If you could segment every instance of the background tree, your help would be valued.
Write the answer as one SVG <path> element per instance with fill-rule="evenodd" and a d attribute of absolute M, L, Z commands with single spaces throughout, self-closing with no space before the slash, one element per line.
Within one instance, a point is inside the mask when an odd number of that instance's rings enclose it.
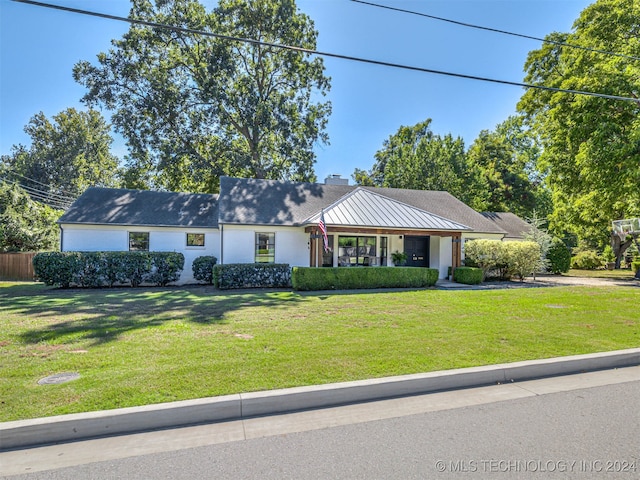
<path fill-rule="evenodd" d="M 510 117 L 504 122 L 498 125 L 494 131 L 483 130 L 467 152 L 469 167 L 477 172 L 480 184 L 476 188 L 474 208 L 486 211 L 505 211 L 514 213 L 523 218 L 531 217 L 536 210 L 539 216 L 544 217 L 550 212 L 550 195 L 542 184 L 542 177 L 536 168 L 540 150 L 536 140 L 524 126 L 521 117 Z"/>
<path fill-rule="evenodd" d="M 59 248 L 59 228 L 56 222 L 63 211 L 55 210 L 48 206 L 31 200 L 28 193 L 14 184 L 5 181 L 0 183 L 0 252 L 27 252 L 32 251 L 55 250 Z"/>
<path fill-rule="evenodd" d="M 383 143 L 383 148 L 374 154 L 376 161 L 371 171 L 367 172 L 357 169 L 354 173 L 354 178 L 359 185 L 373 185 L 383 187 L 416 189 L 421 190 L 445 190 L 463 201 L 471 203 L 475 189 L 469 188 L 474 182 L 473 176 L 467 165 L 463 140 L 459 137 L 454 139 L 450 134 L 443 136 L 434 134 L 430 129 L 431 118 L 412 126 L 402 126 Z"/>
<path fill-rule="evenodd" d="M 74 66 L 74 78 L 89 89 L 84 100 L 90 104 L 101 104 L 114 112 L 112 120 L 115 127 L 126 139 L 131 152 L 129 167 L 135 169 L 129 180 L 152 182 L 170 190 L 216 191 L 220 175 L 280 179 L 315 180 L 313 143 L 329 140 L 324 131 L 331 104 L 313 101 L 329 91 L 329 79 L 325 77 L 323 61 L 300 52 L 160 28 L 133 25 L 123 38 L 112 42 L 113 48 L 107 53 L 99 53 L 97 66 L 85 61 Z M 209 13 L 195 0 L 132 0 L 131 18 L 220 34 L 315 49 L 317 36 L 312 19 L 298 11 L 294 0 L 221 0 L 217 8 Z"/>
<path fill-rule="evenodd" d="M 569 232 L 598 249 L 611 240 L 611 220 L 640 216 L 640 107 L 639 103 L 535 90 L 529 90 L 520 100 L 519 109 L 524 112 L 540 137 L 544 148 L 541 159 L 554 198 L 554 207 L 550 228 L 558 234 Z M 640 22 L 640 3 L 634 0 L 598 0 L 583 11 L 574 25 L 574 32 L 570 34 L 552 34 L 548 38 L 627 56 L 617 56 L 548 44 L 530 53 L 525 65 L 527 82 L 552 87 L 581 90 L 635 98 L 640 94 Z M 622 255 L 621 242 L 612 242 L 618 258 Z"/>
<path fill-rule="evenodd" d="M 31 144 L 28 148 L 22 145 L 14 146 L 10 155 L 3 156 L 0 162 L 4 176 L 23 185 L 26 190 L 34 196 L 60 206 L 70 202 L 91 186 L 117 186 L 118 168 L 118 159 L 110 153 L 111 138 L 109 126 L 99 112 L 94 110 L 84 111 L 69 108 L 54 116 L 51 121 L 41 112 L 32 117 L 24 130 L 31 138 Z"/>

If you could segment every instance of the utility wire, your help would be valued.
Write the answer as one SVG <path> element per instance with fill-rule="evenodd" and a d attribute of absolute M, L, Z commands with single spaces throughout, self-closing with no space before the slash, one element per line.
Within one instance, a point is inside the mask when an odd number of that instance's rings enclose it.
<path fill-rule="evenodd" d="M 64 202 L 73 202 L 74 200 L 73 196 L 64 195 L 47 190 L 38 189 L 38 188 L 18 182 L 24 189 L 28 189 L 41 194 L 53 197 Z M 7 173 L 21 177 L 28 178 L 14 172 L 8 171 Z M 34 180 L 31 181 L 35 182 L 48 188 L 48 185 L 42 183 Z"/>
<path fill-rule="evenodd" d="M 4 183 L 8 185 L 17 185 L 27 193 L 31 199 L 40 203 L 43 203 L 53 208 L 67 210 L 70 206 L 72 202 L 66 202 L 53 199 L 49 198 L 49 196 L 29 191 L 29 187 L 21 184 L 10 181 L 4 177 L 0 177 L 0 182 Z"/>
<path fill-rule="evenodd" d="M 165 25 L 147 21 L 134 19 L 57 5 L 39 2 L 34 0 L 11 0 L 17 2 L 91 16 L 125 22 L 133 24 L 197 35 L 201 35 L 220 39 L 294 51 L 314 55 L 394 68 L 446 76 L 486 82 L 561 93 L 565 93 L 638 103 L 639 99 L 579 90 L 564 89 L 524 83 L 450 72 L 390 62 L 368 59 L 292 46 L 239 37 L 232 36 L 175 26 Z"/>
<path fill-rule="evenodd" d="M 574 48 L 607 55 L 614 56 L 640 61 L 640 57 L 633 56 L 579 45 L 566 43 L 513 32 L 463 22 L 414 11 L 379 4 L 362 0 L 350 0 L 353 2 L 361 4 L 389 10 L 428 18 L 457 25 L 465 27 L 472 28 L 523 38 L 542 42 L 560 46 Z"/>
<path fill-rule="evenodd" d="M 8 170 L 7 169 L 7 173 L 20 177 L 30 182 L 35 183 L 48 188 L 49 186 L 50 185 L 41 182 L 32 178 L 25 176 L 14 171 Z M 62 196 L 66 196 L 67 198 L 71 198 L 73 201 L 73 198 L 68 195 L 60 195 Z M 64 193 L 68 194 L 70 193 L 62 189 L 62 193 Z"/>

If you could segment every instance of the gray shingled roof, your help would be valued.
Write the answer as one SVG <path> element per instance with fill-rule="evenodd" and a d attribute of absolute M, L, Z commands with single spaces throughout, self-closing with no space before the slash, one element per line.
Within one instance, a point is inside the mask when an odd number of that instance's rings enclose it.
<path fill-rule="evenodd" d="M 531 230 L 531 225 L 516 215 L 510 212 L 482 212 L 481 215 L 491 221 L 500 228 L 506 232 L 505 239 L 524 239 L 524 236 Z"/>
<path fill-rule="evenodd" d="M 327 225 L 367 227 L 376 227 L 433 230 L 451 230 L 455 231 L 468 230 L 466 226 L 387 197 L 363 188 L 357 188 L 323 210 L 324 220 Z M 320 218 L 320 214 L 316 214 L 307 221 L 311 224 L 317 224 Z"/>
<path fill-rule="evenodd" d="M 86 190 L 72 205 L 59 220 L 58 223 L 65 224 L 167 226 L 210 228 L 218 226 L 218 195 L 115 189 L 94 187 Z"/>
<path fill-rule="evenodd" d="M 415 208 L 430 215 L 433 222 L 436 217 L 468 227 L 476 232 L 506 234 L 499 225 L 484 217 L 447 192 L 367 187 L 222 177 L 220 181 L 220 195 L 180 193 L 100 188 L 91 188 L 81 195 L 60 219 L 58 223 L 106 225 L 217 227 L 218 223 L 295 226 L 307 225 L 310 219 L 357 189 L 374 193 Z M 404 208 L 405 215 L 410 211 Z"/>
<path fill-rule="evenodd" d="M 326 185 L 322 184 L 222 177 L 220 181 L 219 218 L 220 223 L 298 226 L 304 224 L 307 219 L 353 190 L 354 186 L 332 185 Z"/>
<path fill-rule="evenodd" d="M 357 188 L 368 190 L 438 216 L 466 226 L 477 232 L 505 234 L 498 226 L 447 192 L 335 185 L 222 177 L 220 185 L 221 192 L 219 201 L 220 223 L 274 225 L 304 225 L 310 218 Z"/>

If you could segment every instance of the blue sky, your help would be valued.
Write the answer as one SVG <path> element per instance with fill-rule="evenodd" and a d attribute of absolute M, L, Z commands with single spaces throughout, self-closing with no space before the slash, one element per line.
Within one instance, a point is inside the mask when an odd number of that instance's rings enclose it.
<path fill-rule="evenodd" d="M 482 129 L 492 129 L 514 112 L 523 90 L 519 88 L 325 58 L 326 73 L 333 79 L 329 97 L 334 109 L 328 125 L 330 145 L 315 146 L 318 159 L 315 168 L 319 180 L 332 173 L 350 177 L 355 168 L 370 169 L 374 162 L 374 154 L 401 125 L 413 125 L 430 117 L 434 133 L 461 136 L 468 148 Z M 22 130 L 32 116 L 41 111 L 49 117 L 69 107 L 84 108 L 79 100 L 86 90 L 72 79 L 72 66 L 79 60 L 94 61 L 97 54 L 110 48 L 110 39 L 121 37 L 128 27 L 124 23 L 63 12 L 4 0 L 0 0 L 0 154 L 8 154 L 13 144 L 29 144 L 29 138 Z M 522 82 L 524 63 L 528 52 L 540 47 L 540 42 L 466 28 L 425 18 L 376 8 L 344 0 L 297 0 L 298 7 L 313 19 L 319 33 L 318 50 L 459 73 Z M 374 0 L 379 3 L 469 23 L 541 37 L 554 31 L 568 31 L 582 10 L 592 2 L 587 0 Z M 129 0 L 45 0 L 51 3 L 127 17 Z M 124 141 L 116 135 L 112 151 L 121 158 L 127 153 Z M 217 1 L 201 0 L 210 9 Z"/>

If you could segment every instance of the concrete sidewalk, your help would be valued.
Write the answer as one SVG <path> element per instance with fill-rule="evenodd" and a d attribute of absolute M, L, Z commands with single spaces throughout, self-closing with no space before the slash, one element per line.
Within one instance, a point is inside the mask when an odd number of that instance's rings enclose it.
<path fill-rule="evenodd" d="M 640 348 L 617 351 L 512 363 L 357 381 L 232 395 L 104 411 L 50 417 L 4 423 L 0 424 L 0 450 L 27 448 L 39 445 L 50 444 L 192 425 L 236 420 L 380 400 L 449 390 L 491 385 L 599 370 L 640 365 Z"/>

